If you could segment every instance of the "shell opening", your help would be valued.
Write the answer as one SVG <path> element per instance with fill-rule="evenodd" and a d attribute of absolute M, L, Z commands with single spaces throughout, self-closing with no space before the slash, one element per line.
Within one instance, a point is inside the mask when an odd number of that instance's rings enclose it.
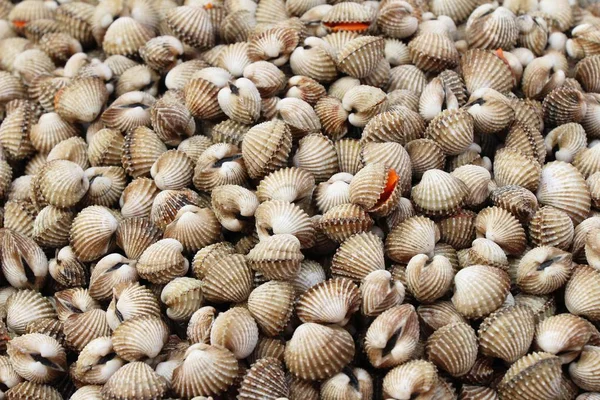
<path fill-rule="evenodd" d="M 117 355 L 114 351 L 103 356 L 97 361 L 97 365 L 102 365 L 107 363 L 114 359 Z"/>
<path fill-rule="evenodd" d="M 224 163 L 229 162 L 231 162 L 240 159 L 242 156 L 242 154 L 236 154 L 231 156 L 225 157 L 216 161 L 213 165 L 214 168 L 218 168 L 222 167 Z"/>
<path fill-rule="evenodd" d="M 329 28 L 334 32 L 343 31 L 354 31 L 359 32 L 367 30 L 369 28 L 369 24 L 365 23 L 357 22 L 351 22 L 349 23 L 324 23 L 325 26 Z"/>
<path fill-rule="evenodd" d="M 382 350 L 382 357 L 384 357 L 389 354 L 391 353 L 391 352 L 395 347 L 399 338 L 401 335 L 403 330 L 403 326 L 400 326 L 393 334 L 389 339 L 386 344 L 385 346 Z"/>
<path fill-rule="evenodd" d="M 27 25 L 27 21 L 23 20 L 16 20 L 12 22 L 15 27 L 20 29 L 25 27 Z"/>
<path fill-rule="evenodd" d="M 30 353 L 31 358 L 36 362 L 38 362 L 43 365 L 49 368 L 59 371 L 63 371 L 63 368 L 53 362 L 49 359 L 45 357 L 44 358 L 41 354 L 35 353 Z"/>
<path fill-rule="evenodd" d="M 348 376 L 350 385 L 355 389 L 358 391 L 359 389 L 359 383 L 358 379 L 350 367 L 346 366 L 345 366 L 342 371 L 344 374 Z"/>
<path fill-rule="evenodd" d="M 394 169 L 390 168 L 388 174 L 387 180 L 384 189 L 379 198 L 376 204 L 378 206 L 386 202 L 391 196 L 397 186 L 399 179 L 398 175 Z"/>

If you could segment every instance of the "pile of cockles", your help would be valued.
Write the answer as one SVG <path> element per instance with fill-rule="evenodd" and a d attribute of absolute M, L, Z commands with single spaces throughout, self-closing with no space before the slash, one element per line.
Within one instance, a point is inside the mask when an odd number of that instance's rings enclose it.
<path fill-rule="evenodd" d="M 0 1 L 0 400 L 600 400 L 600 3 L 590 0 L 65 0 Z"/>

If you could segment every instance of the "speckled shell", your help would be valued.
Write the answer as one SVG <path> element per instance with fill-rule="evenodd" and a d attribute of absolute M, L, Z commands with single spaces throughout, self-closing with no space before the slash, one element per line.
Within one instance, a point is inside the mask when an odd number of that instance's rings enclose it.
<path fill-rule="evenodd" d="M 263 177 L 274 170 L 284 166 L 290 151 L 292 138 L 291 133 L 286 124 L 281 121 L 274 120 L 256 125 L 246 133 L 242 146 L 242 153 L 247 165 L 249 176 L 254 179 Z"/>
<path fill-rule="evenodd" d="M 504 302 L 510 287 L 510 279 L 507 273 L 495 267 L 479 265 L 474 265 L 463 269 L 456 274 L 455 279 L 455 292 L 452 298 L 452 302 L 461 314 L 468 318 L 480 318 L 487 315 L 500 307 Z"/>
<path fill-rule="evenodd" d="M 339 372 L 353 357 L 355 348 L 351 335 L 341 328 L 335 325 L 321 325 L 313 323 L 306 323 L 299 326 L 286 346 L 285 353 L 285 362 L 291 373 L 302 379 L 309 380 L 318 380 L 327 378 Z"/>
<path fill-rule="evenodd" d="M 437 330 L 428 338 L 426 348 L 427 355 L 430 361 L 453 376 L 460 376 L 466 374 L 472 367 L 475 362 L 477 355 L 477 338 L 474 330 L 467 324 L 462 322 L 448 324 L 442 327 Z"/>
<path fill-rule="evenodd" d="M 572 314 L 582 316 L 594 320 L 600 319 L 600 315 L 597 302 L 598 296 L 594 295 L 600 290 L 600 276 L 598 271 L 591 267 L 583 265 L 579 265 L 574 270 L 571 278 L 565 288 L 565 304 L 567 308 Z"/>
<path fill-rule="evenodd" d="M 136 361 L 125 365 L 115 372 L 102 388 L 102 398 L 106 398 L 118 400 L 129 400 L 133 399 L 150 400 L 159 398 L 166 394 L 168 386 L 166 380 L 155 372 L 150 366 L 142 362 Z"/>
<path fill-rule="evenodd" d="M 498 386 L 498 390 L 500 398 L 515 396 L 525 399 L 537 399 L 541 398 L 548 399 L 557 398 L 561 390 L 561 382 L 562 378 L 559 358 L 548 353 L 532 353 L 516 361 L 507 372 Z M 530 378 L 536 375 L 536 379 Z"/>

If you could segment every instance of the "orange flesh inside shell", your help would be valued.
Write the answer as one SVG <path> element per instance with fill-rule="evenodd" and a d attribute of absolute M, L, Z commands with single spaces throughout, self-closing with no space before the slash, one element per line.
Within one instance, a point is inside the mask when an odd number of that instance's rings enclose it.
<path fill-rule="evenodd" d="M 27 22 L 28 21 L 20 20 L 15 20 L 14 22 L 13 20 L 13 25 L 17 28 L 24 28 L 26 26 Z"/>
<path fill-rule="evenodd" d="M 369 25 L 369 24 L 364 23 L 360 23 L 354 22 L 356 23 L 326 23 L 325 26 L 329 27 L 333 32 L 344 31 L 364 31 L 368 29 Z"/>
<path fill-rule="evenodd" d="M 213 4 L 211 3 L 206 4 L 204 7 L 206 10 L 210 10 L 210 9 L 214 8 Z"/>
<path fill-rule="evenodd" d="M 375 206 L 379 206 L 384 203 L 390 198 L 398 183 L 399 177 L 397 173 L 396 173 L 394 169 L 390 169 L 388 173 L 387 181 L 383 191 L 380 196 Z"/>

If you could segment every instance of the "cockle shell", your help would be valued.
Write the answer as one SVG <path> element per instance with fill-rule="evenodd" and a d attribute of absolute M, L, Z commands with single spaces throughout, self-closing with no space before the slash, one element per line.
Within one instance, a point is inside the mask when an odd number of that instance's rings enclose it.
<path fill-rule="evenodd" d="M 142 360 L 146 358 L 152 358 L 157 356 L 168 339 L 168 326 L 158 317 L 144 315 L 127 320 L 120 324 L 115 330 L 112 335 L 112 341 L 114 350 L 119 357 L 127 361 L 133 361 Z"/>
<path fill-rule="evenodd" d="M 321 325 L 313 323 L 306 323 L 299 326 L 286 346 L 285 353 L 285 362 L 291 373 L 304 380 L 318 380 L 327 378 L 339 372 L 353 357 L 355 348 L 351 335 L 337 325 Z"/>
<path fill-rule="evenodd" d="M 505 62 L 503 57 L 499 53 L 478 49 L 471 49 L 462 56 L 461 65 L 467 90 L 471 94 L 482 88 L 490 88 L 502 93 L 508 93 L 516 83 L 509 65 Z"/>
<path fill-rule="evenodd" d="M 109 300 L 112 296 L 113 287 L 120 283 L 137 281 L 138 277 L 137 271 L 135 267 L 135 261 L 127 259 L 119 254 L 109 254 L 101 259 L 95 266 L 91 273 L 90 282 L 90 294 L 94 299 L 101 300 Z"/>
<path fill-rule="evenodd" d="M 256 398 L 275 399 L 289 396 L 289 391 L 281 361 L 270 357 L 266 357 L 261 359 L 254 363 L 242 381 L 238 396 L 240 400 L 248 400 Z"/>
<path fill-rule="evenodd" d="M 441 170 L 434 169 L 425 172 L 419 184 L 413 187 L 411 194 L 412 199 L 417 209 L 428 215 L 434 216 L 451 214 L 464 204 L 468 191 L 467 186 L 459 179 Z"/>
<path fill-rule="evenodd" d="M 6 400 L 34 399 L 61 400 L 63 398 L 58 390 L 49 385 L 33 383 L 34 382 L 25 381 L 15 385 L 6 392 L 5 393 Z"/>
<path fill-rule="evenodd" d="M 583 265 L 578 265 L 574 270 L 571 278 L 565 288 L 565 304 L 570 313 L 576 315 L 586 317 L 592 320 L 598 320 L 600 316 L 597 310 L 597 298 L 593 294 L 600 290 L 600 277 L 597 270 L 591 267 Z M 584 295 L 581 288 L 585 288 L 585 290 L 588 295 Z"/>
<path fill-rule="evenodd" d="M 435 331 L 427 340 L 426 352 L 429 359 L 431 361 L 439 367 L 454 376 L 460 376 L 466 374 L 471 368 L 475 362 L 477 355 L 477 338 L 473 329 L 468 324 L 461 322 L 448 324 Z"/>
<path fill-rule="evenodd" d="M 559 358 L 548 353 L 531 353 L 516 361 L 507 372 L 498 386 L 498 391 L 501 399 L 504 396 L 519 396 L 525 399 L 536 399 L 541 398 L 548 399 L 555 398 L 560 394 L 562 377 L 560 369 L 560 362 Z M 534 372 L 538 379 L 531 379 L 529 378 Z"/>
<path fill-rule="evenodd" d="M 248 173 L 251 178 L 261 178 L 278 168 L 283 166 L 291 149 L 291 142 L 292 138 L 290 130 L 284 122 L 275 120 L 256 125 L 247 132 L 244 138 L 242 149 L 242 154 L 247 165 Z"/>
<path fill-rule="evenodd" d="M 9 329 L 19 334 L 24 334 L 28 323 L 35 320 L 43 318 L 56 318 L 56 313 L 49 300 L 41 295 L 40 293 L 32 290 L 19 290 L 10 296 L 6 301 L 6 324 Z"/>
<path fill-rule="evenodd" d="M 38 289 L 42 287 L 48 274 L 48 261 L 41 248 L 31 239 L 9 229 L 0 229 L 0 242 L 3 246 L 0 250 L 0 258 L 3 275 L 12 286 L 18 289 Z"/>
<path fill-rule="evenodd" d="M 246 262 L 245 257 L 240 254 L 225 254 L 217 259 L 215 263 L 204 272 L 203 287 L 203 293 L 207 300 L 214 302 L 242 302 L 246 300 L 252 291 L 253 277 L 253 272 Z"/>
<path fill-rule="evenodd" d="M 535 345 L 542 350 L 559 356 L 563 364 L 568 363 L 576 359 L 586 343 L 590 340 L 592 333 L 588 323 L 583 319 L 574 315 L 565 313 L 552 316 L 540 322 L 536 328 L 535 339 Z"/>
<path fill-rule="evenodd" d="M 214 321 L 211 329 L 210 340 L 211 345 L 223 347 L 232 352 L 237 359 L 242 359 L 247 357 L 254 349 L 258 340 L 259 331 L 256 322 L 247 309 L 240 307 L 236 307 L 218 315 Z"/>
<path fill-rule="evenodd" d="M 598 369 L 598 358 L 600 354 L 600 349 L 596 346 L 586 345 L 583 349 L 579 358 L 579 359 L 570 364 L 569 369 L 569 374 L 577 385 L 584 390 L 595 391 L 599 390 L 600 384 L 596 376 Z"/>
<path fill-rule="evenodd" d="M 270 336 L 276 335 L 283 330 L 289 319 L 293 310 L 294 287 L 289 283 L 281 281 L 269 281 L 257 287 L 250 295 L 248 299 L 248 309 L 258 324 L 262 332 Z"/>
<path fill-rule="evenodd" d="M 118 228 L 118 223 L 121 218 L 119 214 L 112 210 L 102 206 L 89 206 L 84 209 L 74 218 L 71 226 L 70 241 L 70 245 L 78 259 L 82 261 L 92 261 L 97 259 L 104 255 L 111 250 L 115 242 L 114 234 Z"/>
<path fill-rule="evenodd" d="M 187 271 L 189 266 L 189 262 L 182 254 L 184 249 L 182 244 L 175 239 L 167 238 L 169 239 L 163 239 L 151 245 L 143 252 L 138 261 L 136 268 L 141 277 L 155 283 L 167 283 L 174 278 L 184 275 Z"/>
<path fill-rule="evenodd" d="M 561 287 L 567 282 L 571 274 L 572 265 L 572 258 L 570 254 L 554 247 L 543 246 L 531 250 L 522 257 L 519 263 L 517 271 L 517 283 L 522 290 L 528 293 L 540 295 L 543 294 L 548 294 Z"/>
<path fill-rule="evenodd" d="M 296 237 L 300 242 L 302 248 L 309 248 L 314 245 L 315 237 L 315 233 L 313 224 L 308 215 L 297 206 L 291 203 L 277 200 L 271 200 L 263 203 L 256 208 L 254 215 L 256 219 L 256 229 L 260 240 L 263 240 L 273 235 L 282 234 L 290 234 Z"/>
<path fill-rule="evenodd" d="M 300 241 L 294 236 L 290 234 L 276 234 L 261 241 L 250 251 L 246 257 L 251 268 L 261 273 L 268 279 L 289 279 L 297 273 L 300 267 L 300 264 L 304 257 L 300 251 L 301 245 Z"/>
<path fill-rule="evenodd" d="M 488 316 L 481 324 L 478 332 L 479 340 L 479 344 L 482 354 L 492 357 L 498 357 L 508 362 L 513 362 L 525 355 L 531 344 L 534 336 L 535 326 L 535 322 L 533 312 L 528 308 L 524 306 L 504 307 Z"/>
<path fill-rule="evenodd" d="M 296 311 L 300 320 L 306 323 L 311 322 L 328 324 L 329 323 L 337 323 L 343 326 L 348 322 L 352 314 L 357 311 L 360 305 L 360 292 L 358 288 L 352 281 L 342 278 L 335 278 L 315 285 L 308 289 L 298 300 L 296 307 Z"/>
<path fill-rule="evenodd" d="M 89 77 L 75 80 L 59 90 L 54 99 L 54 105 L 56 112 L 65 120 L 69 122 L 92 122 L 100 113 L 108 97 L 108 93 L 102 80 L 95 77 Z"/>
<path fill-rule="evenodd" d="M 359 368 L 344 368 L 341 372 L 324 382 L 321 388 L 321 397 L 328 400 L 341 399 L 350 399 L 371 398 L 373 394 L 373 385 L 372 378 L 366 370 Z"/>
<path fill-rule="evenodd" d="M 449 260 L 443 256 L 437 255 L 430 259 L 426 254 L 418 254 L 411 258 L 406 268 L 406 282 L 408 291 L 420 302 L 425 303 L 429 303 L 433 302 L 444 295 L 450 289 L 454 276 L 453 270 Z"/>
<path fill-rule="evenodd" d="M 452 298 L 452 301 L 459 312 L 467 318 L 480 318 L 489 314 L 497 309 L 503 304 L 510 287 L 510 279 L 507 273 L 495 267 L 479 265 L 474 265 L 463 269 L 458 272 L 455 277 L 455 292 Z"/>
<path fill-rule="evenodd" d="M 417 396 L 426 395 L 434 388 L 437 383 L 438 379 L 437 369 L 433 363 L 423 360 L 413 360 L 394 368 L 385 375 L 383 382 L 383 390 L 385 398 L 406 399 L 415 395 Z"/>
<path fill-rule="evenodd" d="M 174 279 L 165 286 L 161 293 L 161 301 L 168 307 L 166 311 L 168 317 L 173 320 L 178 321 L 187 321 L 197 309 L 201 308 L 203 301 L 201 281 L 193 278 L 185 277 L 180 277 Z"/>
<path fill-rule="evenodd" d="M 149 400 L 155 398 L 159 398 L 166 394 L 168 386 L 166 380 L 155 372 L 151 367 L 144 363 L 135 361 L 127 364 L 117 370 L 110 378 L 102 388 L 102 397 L 118 399 L 140 399 Z"/>
<path fill-rule="evenodd" d="M 29 381 L 36 383 L 47 383 L 54 380 L 66 370 L 66 354 L 64 348 L 52 337 L 37 333 L 31 333 L 16 338 L 10 341 L 8 345 L 7 352 L 11 363 L 17 373 Z"/>

